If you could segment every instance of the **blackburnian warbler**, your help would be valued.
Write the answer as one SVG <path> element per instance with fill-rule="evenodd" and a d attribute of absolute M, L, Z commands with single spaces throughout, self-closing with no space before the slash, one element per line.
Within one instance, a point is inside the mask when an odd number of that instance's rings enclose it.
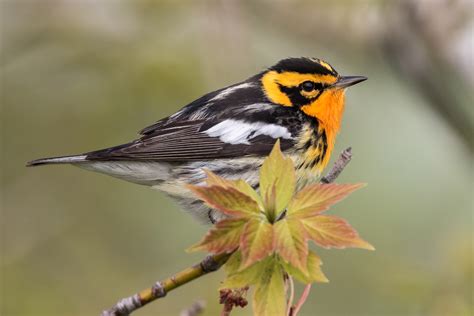
<path fill-rule="evenodd" d="M 346 88 L 367 79 L 362 76 L 341 76 L 327 63 L 319 59 L 309 58 L 287 58 L 266 70 L 244 81 L 207 94 L 192 102 L 176 113 L 140 131 L 140 138 L 122 145 L 78 155 L 39 159 L 29 162 L 29 166 L 48 164 L 70 164 L 139 184 L 150 186 L 166 193 L 179 201 L 183 208 L 204 221 L 215 222 L 221 218 L 221 214 L 207 207 L 186 189 L 186 184 L 199 184 L 204 181 L 206 168 L 220 176 L 231 179 L 244 179 L 254 187 L 258 187 L 258 170 L 278 139 L 284 153 L 292 158 L 297 169 L 298 182 L 300 186 L 317 178 L 328 163 L 341 123 L 344 107 Z"/>

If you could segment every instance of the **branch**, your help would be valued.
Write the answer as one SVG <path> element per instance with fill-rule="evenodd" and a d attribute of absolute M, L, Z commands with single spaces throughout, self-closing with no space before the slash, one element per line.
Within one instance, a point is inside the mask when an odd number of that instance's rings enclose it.
<path fill-rule="evenodd" d="M 222 265 L 227 261 L 231 254 L 225 253 L 227 254 L 221 254 L 209 256 L 199 263 L 176 274 L 162 281 L 156 282 L 153 286 L 127 298 L 121 300 L 111 308 L 101 313 L 101 316 L 127 316 L 136 310 L 154 301 L 167 295 L 167 293 L 206 274 L 219 270 Z"/>
<path fill-rule="evenodd" d="M 325 183 L 326 184 L 334 182 L 336 179 L 344 169 L 351 160 L 352 158 L 352 149 L 353 148 L 349 147 L 343 151 L 339 157 L 335 162 L 332 168 L 326 176 L 321 179 L 321 183 Z"/>
<path fill-rule="evenodd" d="M 219 270 L 228 260 L 232 253 L 221 254 L 209 256 L 199 263 L 176 274 L 162 281 L 157 282 L 150 288 L 144 290 L 134 295 L 121 300 L 111 308 L 102 312 L 101 316 L 127 316 L 142 307 L 154 301 L 167 295 L 167 293 L 179 287 L 207 274 Z M 352 157 L 351 148 L 349 147 L 341 153 L 340 157 L 336 161 L 327 175 L 321 179 L 321 183 L 331 183 L 338 177 L 350 161 Z"/>

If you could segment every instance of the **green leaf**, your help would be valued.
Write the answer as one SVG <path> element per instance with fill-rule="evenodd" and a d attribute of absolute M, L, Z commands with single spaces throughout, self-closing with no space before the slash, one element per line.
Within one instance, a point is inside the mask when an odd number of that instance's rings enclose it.
<path fill-rule="evenodd" d="M 356 230 L 349 225 L 344 219 L 334 216 L 321 215 L 303 219 L 302 222 L 308 235 L 308 238 L 312 240 L 321 247 L 328 248 L 337 248 L 342 249 L 348 247 L 360 248 L 370 250 L 375 250 L 374 247 L 367 242 L 360 238 Z"/>
<path fill-rule="evenodd" d="M 265 192 L 265 196 L 263 197 L 265 213 L 269 221 L 273 223 L 276 219 L 278 214 L 276 210 L 277 209 L 276 204 L 277 197 L 276 192 L 276 186 L 275 184 Z"/>
<path fill-rule="evenodd" d="M 321 259 L 313 252 L 309 251 L 307 258 L 307 270 L 308 271 L 304 272 L 297 268 L 287 263 L 283 262 L 283 265 L 287 273 L 289 274 L 300 282 L 306 284 L 317 282 L 324 283 L 330 282 L 329 281 L 324 274 L 321 269 L 322 263 Z"/>
<path fill-rule="evenodd" d="M 257 202 L 249 196 L 233 188 L 228 187 L 228 188 L 217 186 L 206 187 L 189 185 L 188 188 L 209 206 L 231 216 L 238 217 L 245 217 L 254 216 L 260 213 L 260 208 Z"/>
<path fill-rule="evenodd" d="M 264 201 L 266 211 L 270 219 L 275 219 L 277 215 L 285 209 L 290 201 L 294 193 L 296 182 L 295 170 L 291 158 L 285 158 L 280 149 L 280 142 L 277 141 L 269 157 L 266 158 L 260 170 L 260 185 L 261 195 Z"/>
<path fill-rule="evenodd" d="M 230 257 L 227 261 L 224 266 L 224 269 L 227 275 L 230 275 L 238 272 L 240 269 L 241 264 L 242 260 L 241 252 L 237 249 Z"/>
<path fill-rule="evenodd" d="M 253 217 L 246 223 L 240 242 L 240 249 L 242 253 L 242 268 L 248 267 L 256 262 L 261 260 L 273 253 L 273 226 L 264 218 L 257 218 Z"/>
<path fill-rule="evenodd" d="M 205 236 L 202 241 L 188 249 L 188 251 L 198 251 L 205 250 L 212 253 L 218 253 L 231 252 L 238 248 L 242 232 L 247 220 L 240 218 L 233 218 L 229 219 L 225 219 L 218 222 Z"/>
<path fill-rule="evenodd" d="M 307 267 L 308 246 L 305 229 L 299 220 L 291 219 L 283 219 L 274 224 L 274 244 L 275 250 L 285 262 L 288 262 L 292 265 L 303 271 L 306 271 Z"/>
<path fill-rule="evenodd" d="M 326 210 L 331 206 L 348 196 L 352 192 L 366 185 L 364 184 L 314 184 L 306 187 L 297 193 L 293 199 L 289 204 L 288 209 L 288 216 L 294 216 L 301 218 L 313 216 L 317 215 Z"/>
<path fill-rule="evenodd" d="M 226 268 L 227 271 L 231 270 L 234 272 L 230 273 L 228 271 L 228 276 L 219 288 L 222 289 L 236 289 L 241 288 L 258 283 L 262 275 L 265 271 L 267 265 L 271 257 L 268 257 L 265 259 L 252 265 L 246 269 L 240 270 L 238 265 L 240 262 L 240 255 L 233 256 L 236 254 L 233 254 L 229 260 L 233 257 L 235 261 L 231 265 Z"/>
<path fill-rule="evenodd" d="M 275 257 L 272 257 L 266 265 L 265 269 L 260 275 L 259 281 L 256 285 L 253 300 L 253 305 L 254 315 L 263 316 L 284 316 L 286 313 L 286 299 L 284 282 L 283 271 L 281 264 Z"/>
<path fill-rule="evenodd" d="M 262 210 L 264 210 L 263 202 L 260 196 L 248 183 L 241 179 L 237 180 L 230 180 L 220 177 L 214 173 L 209 170 L 203 170 L 206 174 L 207 178 L 207 186 L 220 186 L 226 188 L 233 188 L 249 196 L 257 202 Z"/>

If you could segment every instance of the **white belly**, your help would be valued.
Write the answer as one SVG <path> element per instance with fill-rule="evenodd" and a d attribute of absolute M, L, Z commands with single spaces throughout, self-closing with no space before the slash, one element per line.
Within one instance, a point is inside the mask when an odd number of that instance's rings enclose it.
<path fill-rule="evenodd" d="M 136 161 L 88 161 L 90 162 L 77 163 L 76 166 L 88 170 L 101 173 L 127 181 L 139 184 L 151 186 L 158 184 L 169 179 L 172 166 L 168 163 L 142 161 L 144 162 Z"/>

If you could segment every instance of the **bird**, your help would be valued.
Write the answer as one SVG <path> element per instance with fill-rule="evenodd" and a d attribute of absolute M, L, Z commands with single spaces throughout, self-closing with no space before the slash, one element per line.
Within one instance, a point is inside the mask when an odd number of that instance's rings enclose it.
<path fill-rule="evenodd" d="M 259 169 L 279 139 L 282 152 L 293 160 L 296 171 L 298 188 L 316 181 L 328 163 L 340 128 L 345 106 L 345 89 L 366 80 L 366 76 L 342 76 L 328 63 L 318 58 L 294 57 L 284 59 L 243 81 L 206 94 L 185 106 L 173 115 L 164 118 L 141 130 L 137 139 L 121 145 L 82 154 L 38 159 L 28 162 L 27 167 L 51 164 L 68 164 L 153 188 L 163 192 L 178 202 L 184 210 L 189 212 L 198 220 L 205 223 L 215 223 L 225 218 L 224 214 L 207 206 L 190 192 L 186 185 L 201 185 L 205 182 L 207 170 L 227 179 L 243 179 L 258 191 L 259 183 Z"/>

